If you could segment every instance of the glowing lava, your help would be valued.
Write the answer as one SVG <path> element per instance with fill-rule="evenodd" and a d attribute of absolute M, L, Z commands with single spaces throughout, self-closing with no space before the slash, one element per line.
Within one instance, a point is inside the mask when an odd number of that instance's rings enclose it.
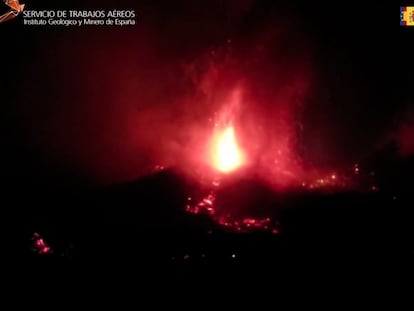
<path fill-rule="evenodd" d="M 213 140 L 212 151 L 212 164 L 215 169 L 223 173 L 228 173 L 240 167 L 244 163 L 244 158 L 241 150 L 237 142 L 233 126 L 229 126 L 221 132 L 216 134 Z"/>
<path fill-rule="evenodd" d="M 33 250 L 39 254 L 43 255 L 44 254 L 49 254 L 52 252 L 51 248 L 47 245 L 43 238 L 36 232 L 35 232 L 32 238 L 33 244 Z"/>

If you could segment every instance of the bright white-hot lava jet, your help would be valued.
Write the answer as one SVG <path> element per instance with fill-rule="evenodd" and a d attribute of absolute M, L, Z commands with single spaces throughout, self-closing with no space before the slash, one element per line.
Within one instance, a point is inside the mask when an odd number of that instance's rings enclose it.
<path fill-rule="evenodd" d="M 214 168 L 219 171 L 223 173 L 228 173 L 235 170 L 243 164 L 244 158 L 242 152 L 237 143 L 233 126 L 229 126 L 218 133 L 214 136 L 212 150 L 211 149 L 212 163 Z"/>

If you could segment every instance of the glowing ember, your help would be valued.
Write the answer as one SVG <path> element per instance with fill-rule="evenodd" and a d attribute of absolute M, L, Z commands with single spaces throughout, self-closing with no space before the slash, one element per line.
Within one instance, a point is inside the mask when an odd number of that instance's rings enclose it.
<path fill-rule="evenodd" d="M 204 197 L 201 201 L 194 205 L 190 205 L 191 199 L 191 197 L 188 198 L 188 203 L 186 207 L 186 211 L 191 213 L 194 214 L 207 213 L 205 214 L 213 215 L 215 212 L 214 206 L 215 196 L 213 193 L 209 193 L 208 195 Z"/>
<path fill-rule="evenodd" d="M 154 171 L 158 172 L 156 171 L 162 171 L 166 168 L 162 165 L 155 165 L 154 170 Z"/>
<path fill-rule="evenodd" d="M 233 126 L 229 126 L 220 133 L 217 134 L 213 140 L 212 155 L 212 163 L 214 168 L 223 173 L 227 173 L 233 171 L 239 167 L 243 164 L 243 155 L 237 143 Z"/>
<path fill-rule="evenodd" d="M 200 214 L 209 215 L 215 222 L 231 231 L 236 232 L 248 232 L 253 230 L 262 231 L 266 231 L 270 232 L 274 234 L 278 234 L 279 230 L 272 221 L 269 217 L 260 219 L 258 218 L 252 218 L 234 219 L 227 215 L 224 215 L 218 212 L 215 205 L 216 196 L 214 191 L 210 191 L 207 195 L 194 205 L 190 204 L 192 198 L 188 197 L 188 203 L 186 207 L 186 211 L 192 214 L 198 215 Z"/>
<path fill-rule="evenodd" d="M 47 254 L 51 253 L 51 249 L 46 243 L 40 236 L 37 232 L 35 232 L 32 238 L 33 244 L 33 249 L 39 254 Z"/>
<path fill-rule="evenodd" d="M 338 174 L 332 174 L 328 176 L 322 175 L 316 178 L 312 178 L 302 182 L 301 186 L 308 189 L 309 190 L 317 190 L 315 189 L 324 190 L 339 190 L 345 188 L 347 184 L 345 178 L 337 175 Z"/>

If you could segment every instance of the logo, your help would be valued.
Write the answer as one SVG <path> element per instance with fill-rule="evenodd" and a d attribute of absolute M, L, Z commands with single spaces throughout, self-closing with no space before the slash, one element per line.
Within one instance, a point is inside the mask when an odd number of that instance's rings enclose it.
<path fill-rule="evenodd" d="M 2 0 L 9 8 L 9 10 L 4 14 L 0 16 L 0 23 L 2 23 L 9 20 L 14 18 L 20 14 L 24 10 L 25 4 L 20 4 L 18 0 Z"/>
<path fill-rule="evenodd" d="M 414 26 L 414 6 L 409 6 L 405 7 L 400 7 L 400 25 L 403 26 Z"/>

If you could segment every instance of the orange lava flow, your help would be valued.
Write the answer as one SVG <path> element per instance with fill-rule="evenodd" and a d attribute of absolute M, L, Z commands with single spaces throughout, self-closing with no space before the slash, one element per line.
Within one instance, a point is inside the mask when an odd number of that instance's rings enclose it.
<path fill-rule="evenodd" d="M 217 170 L 223 173 L 228 173 L 237 169 L 243 164 L 244 160 L 243 154 L 237 142 L 233 126 L 229 126 L 222 131 L 216 134 L 213 139 L 211 152 L 212 166 Z"/>

